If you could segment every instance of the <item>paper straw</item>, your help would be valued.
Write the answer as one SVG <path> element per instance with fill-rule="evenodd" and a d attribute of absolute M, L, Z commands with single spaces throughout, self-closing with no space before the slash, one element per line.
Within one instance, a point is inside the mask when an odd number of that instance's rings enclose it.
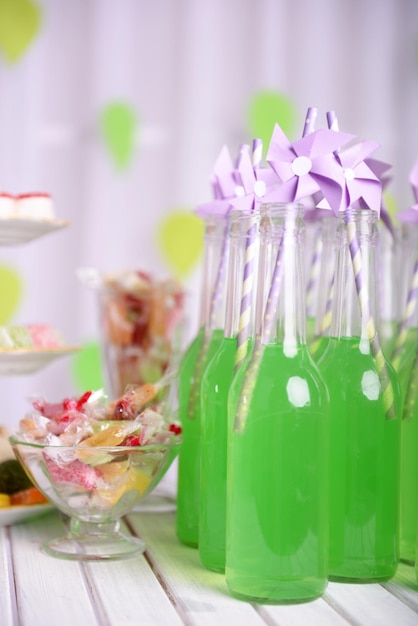
<path fill-rule="evenodd" d="M 229 254 L 229 216 L 225 226 L 219 264 L 217 274 L 211 296 L 208 325 L 205 327 L 201 344 L 196 361 L 194 377 L 189 397 L 188 416 L 189 419 L 194 419 L 197 407 L 200 401 L 200 387 L 206 364 L 206 359 L 212 335 L 212 331 L 216 328 L 217 320 L 217 312 L 224 296 Z M 240 148 L 236 164 L 236 169 L 238 170 L 243 153 L 250 148 L 246 144 L 242 144 Z M 242 186 L 242 181 L 240 178 L 238 171 L 234 172 L 237 185 Z"/>
<path fill-rule="evenodd" d="M 241 297 L 239 322 L 237 338 L 237 347 L 234 367 L 236 371 L 242 363 L 247 354 L 251 327 L 254 281 L 254 276 L 256 257 L 256 248 L 257 218 L 253 217 L 250 221 L 250 225 L 247 231 L 244 266 L 242 293 Z M 261 139 L 254 139 L 252 151 L 252 164 L 255 171 L 261 166 L 263 145 Z"/>
<path fill-rule="evenodd" d="M 314 130 L 316 120 L 318 111 L 318 109 L 314 107 L 309 107 L 307 111 L 303 132 L 303 137 L 313 132 Z"/>
<path fill-rule="evenodd" d="M 367 285 L 363 285 L 363 273 L 362 266 L 361 251 L 356 234 L 356 225 L 352 218 L 352 212 L 347 209 L 344 216 L 346 226 L 349 250 L 352 262 L 356 287 L 359 299 L 360 308 L 362 319 L 366 320 L 365 331 L 370 344 L 372 353 L 376 364 L 377 371 L 383 390 L 383 400 L 387 419 L 396 418 L 396 410 L 394 402 L 394 393 L 392 385 L 384 356 L 381 349 L 379 338 L 375 325 L 373 317 L 371 313 L 367 290 Z"/>
<path fill-rule="evenodd" d="M 200 387 L 206 363 L 206 359 L 212 335 L 212 331 L 215 329 L 217 320 L 217 312 L 224 296 L 225 284 L 229 254 L 229 244 L 228 231 L 229 219 L 227 218 L 224 230 L 219 264 L 216 278 L 210 299 L 209 318 L 208 323 L 204 328 L 202 342 L 196 360 L 194 377 L 189 396 L 189 402 L 187 415 L 189 419 L 194 419 L 196 414 L 197 407 L 200 401 Z"/>
<path fill-rule="evenodd" d="M 234 431 L 241 432 L 244 428 L 256 382 L 259 368 L 264 350 L 264 346 L 269 342 L 275 320 L 284 270 L 283 265 L 285 250 L 284 239 L 285 241 L 286 221 L 283 231 L 282 237 L 279 246 L 263 319 L 261 338 L 256 337 L 255 346 L 248 367 L 245 372 L 238 402 L 234 423 Z M 317 115 L 317 108 L 309 107 L 307 111 L 303 132 L 303 137 L 314 131 L 315 122 Z M 294 214 L 289 219 L 289 228 L 294 220 Z"/>
<path fill-rule="evenodd" d="M 256 338 L 256 342 L 252 356 L 247 369 L 245 372 L 235 418 L 234 429 L 237 432 L 242 432 L 248 413 L 257 378 L 258 372 L 263 354 L 265 345 L 269 343 L 275 323 L 284 270 L 284 262 L 286 247 L 286 240 L 289 236 L 284 230 L 280 241 L 272 278 L 264 312 L 261 338 Z M 290 218 L 287 223 L 291 229 L 294 219 Z"/>
<path fill-rule="evenodd" d="M 328 128 L 331 130 L 335 131 L 339 131 L 338 121 L 334 110 L 330 110 L 332 111 L 328 111 L 326 115 L 327 119 Z M 335 153 L 333 154 L 338 154 L 338 150 L 337 150 L 333 152 Z"/>
<path fill-rule="evenodd" d="M 332 314 L 334 298 L 334 293 L 335 273 L 334 271 L 331 277 L 329 286 L 328 291 L 328 295 L 323 316 L 320 322 L 319 331 L 318 335 L 315 338 L 311 345 L 310 350 L 311 355 L 315 356 L 322 342 L 322 338 L 329 335 L 331 326 L 332 318 Z"/>
<path fill-rule="evenodd" d="M 410 375 L 409 382 L 405 399 L 403 413 L 403 419 L 408 420 L 412 418 L 413 416 L 417 401 L 418 395 L 418 349 L 417 349 Z"/>
<path fill-rule="evenodd" d="M 328 295 L 325 308 L 323 312 L 323 316 L 319 323 L 319 332 L 310 347 L 310 352 L 312 356 L 315 356 L 321 344 L 322 337 L 328 335 L 331 327 L 334 292 L 334 284 L 335 274 L 333 271 L 328 289 Z M 338 132 L 339 128 L 337 117 L 335 111 L 331 110 L 326 113 L 328 128 L 331 130 Z M 339 150 L 337 148 L 333 153 L 336 158 L 338 159 Z"/>
<path fill-rule="evenodd" d="M 408 334 L 408 328 L 416 309 L 418 298 L 418 258 L 415 263 L 410 286 L 407 298 L 407 302 L 402 319 L 398 327 L 398 332 L 394 349 L 392 355 L 391 361 L 395 369 L 398 370 Z"/>
<path fill-rule="evenodd" d="M 322 225 L 319 225 L 314 236 L 315 240 L 315 244 L 310 266 L 310 271 L 309 278 L 306 289 L 306 308 L 308 316 L 314 316 L 314 295 L 317 287 L 320 271 L 323 247 L 322 232 Z"/>

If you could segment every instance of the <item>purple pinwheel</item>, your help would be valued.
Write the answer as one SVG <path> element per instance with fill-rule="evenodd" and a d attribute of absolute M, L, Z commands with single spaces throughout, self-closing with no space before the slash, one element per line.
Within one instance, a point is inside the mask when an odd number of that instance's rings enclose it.
<path fill-rule="evenodd" d="M 342 195 L 341 202 L 337 213 L 341 210 L 345 210 L 349 207 L 357 203 L 364 208 L 368 208 L 375 211 L 380 215 L 382 199 L 382 182 L 374 172 L 372 167 L 379 169 L 377 161 L 368 159 L 369 155 L 376 150 L 379 146 L 376 142 L 370 141 L 362 141 L 350 147 L 343 152 L 339 152 L 336 158 L 339 162 L 344 184 L 344 191 Z"/>
<path fill-rule="evenodd" d="M 412 186 L 413 190 L 414 197 L 417 203 L 406 209 L 397 213 L 396 217 L 401 221 L 407 223 L 413 223 L 418 224 L 418 159 L 412 169 L 410 175 L 409 180 Z"/>
<path fill-rule="evenodd" d="M 366 158 L 365 163 L 379 179 L 382 185 L 382 191 L 386 189 L 392 178 L 386 174 L 392 167 L 390 164 L 373 158 Z M 381 199 L 380 218 L 392 236 L 394 238 L 394 229 L 391 217 L 384 201 L 383 195 L 382 194 Z M 360 201 L 360 205 L 365 209 L 363 201 Z"/>
<path fill-rule="evenodd" d="M 213 200 L 198 206 L 195 211 L 200 217 L 204 218 L 210 215 L 216 215 L 223 216 L 227 213 L 231 206 L 230 199 L 235 197 L 237 188 L 236 175 L 236 169 L 234 165 L 229 151 L 227 146 L 223 146 L 216 160 L 211 180 L 214 196 Z"/>
<path fill-rule="evenodd" d="M 249 150 L 241 151 L 236 170 L 236 177 L 237 185 L 235 191 L 236 197 L 229 202 L 235 208 L 245 211 L 253 211 L 263 202 L 266 195 L 272 188 L 280 182 L 276 174 L 270 168 L 254 167 Z"/>
<path fill-rule="evenodd" d="M 315 130 L 291 144 L 280 127 L 276 123 L 267 155 L 267 161 L 282 183 L 265 196 L 265 201 L 272 202 L 290 202 L 302 200 L 319 192 L 326 201 L 322 208 L 332 208 L 336 213 L 341 205 L 344 181 L 340 166 L 333 153 L 353 139 L 353 135 L 332 130 L 324 129 Z"/>

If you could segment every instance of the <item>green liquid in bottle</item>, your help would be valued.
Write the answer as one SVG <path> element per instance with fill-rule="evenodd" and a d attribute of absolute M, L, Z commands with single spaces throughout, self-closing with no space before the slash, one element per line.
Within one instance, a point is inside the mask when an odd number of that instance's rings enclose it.
<path fill-rule="evenodd" d="M 209 364 L 205 372 L 202 383 L 201 448 L 201 495 L 199 529 L 199 553 L 203 565 L 213 571 L 224 572 L 225 566 L 226 487 L 227 422 L 227 412 L 228 394 L 234 371 L 234 366 L 237 342 L 236 338 L 224 338 L 219 349 Z"/>
<path fill-rule="evenodd" d="M 327 518 L 328 514 L 327 499 L 327 443 L 329 400 L 325 385 L 305 346 L 301 346 L 293 359 L 285 356 L 282 345 L 269 345 L 264 348 L 243 432 L 233 432 L 232 427 L 245 367 L 240 369 L 232 382 L 229 399 L 228 471 L 227 478 L 227 535 L 226 580 L 232 594 L 243 599 L 267 603 L 304 601 L 320 596 L 327 586 Z"/>
<path fill-rule="evenodd" d="M 199 333 L 184 355 L 179 372 L 178 392 L 179 416 L 182 426 L 182 442 L 179 455 L 178 466 L 178 485 L 176 523 L 177 536 L 182 543 L 195 547 L 198 545 L 200 492 L 200 430 L 201 426 L 200 411 L 200 403 L 196 402 L 196 410 L 193 416 L 189 418 L 189 398 L 196 371 L 196 365 L 203 339 L 203 328 Z M 210 341 L 205 360 L 206 365 L 210 360 L 220 345 L 223 336 L 223 330 L 214 330 Z"/>
<path fill-rule="evenodd" d="M 418 400 L 417 398 L 413 412 L 409 419 L 403 419 L 401 425 L 401 473 L 400 477 L 401 491 L 400 530 L 400 555 L 401 559 L 411 564 L 415 561 L 418 515 Z M 402 392 L 402 396 L 405 401 L 413 363 L 417 347 L 418 329 L 414 328 L 409 331 L 402 355 L 399 377 Z"/>
<path fill-rule="evenodd" d="M 391 420 L 386 418 L 380 383 L 373 356 L 361 353 L 359 347 L 360 338 L 331 339 L 328 349 L 319 363 L 320 370 L 328 386 L 331 405 L 330 432 L 330 513 L 329 568 L 330 580 L 364 582 L 382 581 L 391 578 L 396 572 L 399 555 L 399 479 L 400 457 L 400 408 L 398 383 L 393 369 L 388 365 L 399 416 Z"/>

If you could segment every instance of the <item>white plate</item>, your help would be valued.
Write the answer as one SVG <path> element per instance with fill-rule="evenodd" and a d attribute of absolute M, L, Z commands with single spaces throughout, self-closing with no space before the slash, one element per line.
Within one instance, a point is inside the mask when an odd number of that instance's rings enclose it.
<path fill-rule="evenodd" d="M 63 220 L 35 220 L 19 218 L 14 218 L 4 219 L 0 219 L 0 245 L 13 245 L 28 242 L 54 231 L 68 226 L 70 222 Z"/>
<path fill-rule="evenodd" d="M 0 508 L 0 527 L 23 522 L 33 518 L 41 516 L 55 508 L 50 504 L 38 504 L 40 505 L 20 506 L 16 506 L 4 508 Z"/>
<path fill-rule="evenodd" d="M 75 353 L 80 348 L 59 348 L 55 349 L 33 350 L 0 350 L 0 376 L 26 375 L 34 372 L 49 364 L 52 360 Z"/>

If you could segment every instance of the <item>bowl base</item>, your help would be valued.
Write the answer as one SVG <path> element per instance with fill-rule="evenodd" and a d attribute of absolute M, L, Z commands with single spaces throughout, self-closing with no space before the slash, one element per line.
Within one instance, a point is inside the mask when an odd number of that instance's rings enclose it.
<path fill-rule="evenodd" d="M 42 546 L 42 552 L 53 557 L 67 560 L 86 561 L 112 561 L 125 559 L 135 557 L 141 554 L 145 551 L 145 543 L 141 540 L 137 538 L 124 535 L 121 533 L 115 533 L 117 534 L 104 536 L 96 535 L 81 535 L 73 536 L 70 534 L 47 541 Z"/>

